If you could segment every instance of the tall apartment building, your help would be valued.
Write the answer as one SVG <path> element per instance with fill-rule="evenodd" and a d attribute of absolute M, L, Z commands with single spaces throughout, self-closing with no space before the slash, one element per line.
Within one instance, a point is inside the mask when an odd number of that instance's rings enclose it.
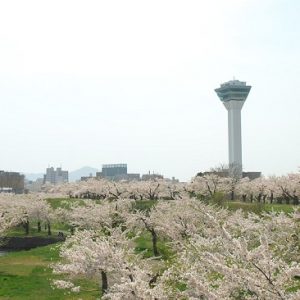
<path fill-rule="evenodd" d="M 46 169 L 46 173 L 44 176 L 44 184 L 47 183 L 53 184 L 54 185 L 68 182 L 68 171 L 61 170 L 63 169 L 61 168 L 56 168 L 56 170 L 52 167 L 50 167 Z"/>
<path fill-rule="evenodd" d="M 23 193 L 24 191 L 24 176 L 17 172 L 10 172 L 0 171 L 0 192 L 3 191 L 8 192 L 19 193 Z"/>

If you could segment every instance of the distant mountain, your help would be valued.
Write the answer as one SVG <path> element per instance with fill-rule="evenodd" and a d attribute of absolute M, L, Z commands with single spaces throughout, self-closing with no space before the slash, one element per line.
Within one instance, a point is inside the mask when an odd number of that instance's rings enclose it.
<path fill-rule="evenodd" d="M 91 173 L 93 177 L 94 176 L 95 176 L 98 169 L 86 166 L 79 169 L 69 172 L 69 181 L 72 182 L 79 180 L 84 176 L 89 176 Z M 34 181 L 39 178 L 43 178 L 44 174 L 45 173 L 24 173 L 26 181 L 27 180 Z"/>
<path fill-rule="evenodd" d="M 69 181 L 72 182 L 78 180 L 79 180 L 84 176 L 89 176 L 91 173 L 93 177 L 94 176 L 95 176 L 98 169 L 86 166 L 81 168 L 80 169 L 69 172 Z"/>

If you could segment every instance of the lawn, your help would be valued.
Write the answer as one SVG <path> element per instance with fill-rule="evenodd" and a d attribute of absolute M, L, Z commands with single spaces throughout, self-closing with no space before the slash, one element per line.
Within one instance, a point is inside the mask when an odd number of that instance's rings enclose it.
<path fill-rule="evenodd" d="M 69 208 L 73 201 L 74 202 L 78 202 L 83 205 L 84 205 L 84 203 L 85 199 L 67 198 L 50 198 L 46 200 L 50 205 L 52 208 L 56 209 L 60 207 L 63 208 Z M 150 210 L 152 206 L 154 206 L 157 202 L 157 200 L 137 200 L 134 205 L 133 209 L 148 211 Z M 100 203 L 101 203 L 101 200 L 94 200 L 95 202 Z"/>
<path fill-rule="evenodd" d="M 82 287 L 81 292 L 69 294 L 65 291 L 51 288 L 51 280 L 56 279 L 64 279 L 60 276 L 52 274 L 52 271 L 48 265 L 59 260 L 59 248 L 60 244 L 52 244 L 52 245 L 41 247 L 26 251 L 12 252 L 0 257 L 0 300 L 13 299 L 19 300 L 28 299 L 32 300 L 55 299 L 99 299 L 99 287 L 95 279 L 79 278 L 74 282 Z M 136 247 L 135 249 L 137 253 L 142 252 L 144 257 L 152 257 L 152 246 L 150 234 L 146 233 L 136 240 Z M 159 251 L 163 260 L 170 259 L 173 253 L 164 241 L 159 239 L 158 244 Z M 157 260 L 159 266 L 160 264 Z"/>
<path fill-rule="evenodd" d="M 299 206 L 290 205 L 286 204 L 267 204 L 252 202 L 254 203 L 235 201 L 227 201 L 229 202 L 225 202 L 224 206 L 230 210 L 234 210 L 241 209 L 248 212 L 261 213 L 262 211 L 271 212 L 271 211 L 289 213 L 293 212 L 294 209 L 299 209 Z"/>
<path fill-rule="evenodd" d="M 0 258 L 0 300 L 13 299 L 19 300 L 28 299 L 32 300 L 55 299 L 96 299 L 99 295 L 99 288 L 96 281 L 91 279 L 78 278 L 77 282 L 82 288 L 82 292 L 75 294 L 69 294 L 62 290 L 54 289 L 51 286 L 51 279 L 59 279 L 59 276 L 52 274 L 52 270 L 49 268 L 49 264 L 58 260 L 59 245 L 48 245 L 50 246 L 41 247 L 26 251 L 13 252 L 1 257 Z"/>
<path fill-rule="evenodd" d="M 71 198 L 67 198 L 67 197 L 65 198 L 50 198 L 45 200 L 50 204 L 50 205 L 53 209 L 60 208 L 58 207 L 65 208 L 69 208 L 73 201 L 74 202 L 83 202 L 83 200 L 79 199 Z"/>
<path fill-rule="evenodd" d="M 152 241 L 150 233 L 148 233 L 148 232 L 143 234 L 136 239 L 135 240 L 136 245 L 135 250 L 136 253 L 142 253 L 144 258 L 154 257 Z M 161 259 L 166 260 L 170 259 L 174 253 L 173 252 L 167 240 L 165 240 L 160 237 L 158 237 L 158 241 L 157 245 L 160 256 Z"/>

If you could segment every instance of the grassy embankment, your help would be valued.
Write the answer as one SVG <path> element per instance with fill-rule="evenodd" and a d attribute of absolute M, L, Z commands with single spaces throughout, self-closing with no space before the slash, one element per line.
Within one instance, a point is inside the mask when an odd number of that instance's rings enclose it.
<path fill-rule="evenodd" d="M 53 299 L 96 299 L 99 295 L 99 289 L 96 281 L 78 278 L 77 283 L 84 288 L 79 294 L 67 294 L 64 290 L 52 289 L 51 284 L 51 279 L 59 279 L 59 276 L 52 274 L 52 271 L 49 266 L 53 262 L 57 261 L 59 259 L 58 252 L 58 246 L 48 245 L 50 246 L 41 247 L 27 251 L 22 251 L 10 253 L 0 258 L 0 300 L 13 299 L 20 300 L 29 299 L 34 300 Z"/>

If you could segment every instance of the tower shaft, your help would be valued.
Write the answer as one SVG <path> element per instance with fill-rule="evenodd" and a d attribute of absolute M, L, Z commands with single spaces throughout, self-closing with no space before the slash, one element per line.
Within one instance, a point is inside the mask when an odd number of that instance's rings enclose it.
<path fill-rule="evenodd" d="M 237 101 L 231 100 L 233 101 L 223 102 L 228 112 L 228 144 L 229 164 L 230 170 L 233 175 L 240 177 L 242 174 L 242 147 L 241 124 L 241 111 L 244 101 Z"/>

